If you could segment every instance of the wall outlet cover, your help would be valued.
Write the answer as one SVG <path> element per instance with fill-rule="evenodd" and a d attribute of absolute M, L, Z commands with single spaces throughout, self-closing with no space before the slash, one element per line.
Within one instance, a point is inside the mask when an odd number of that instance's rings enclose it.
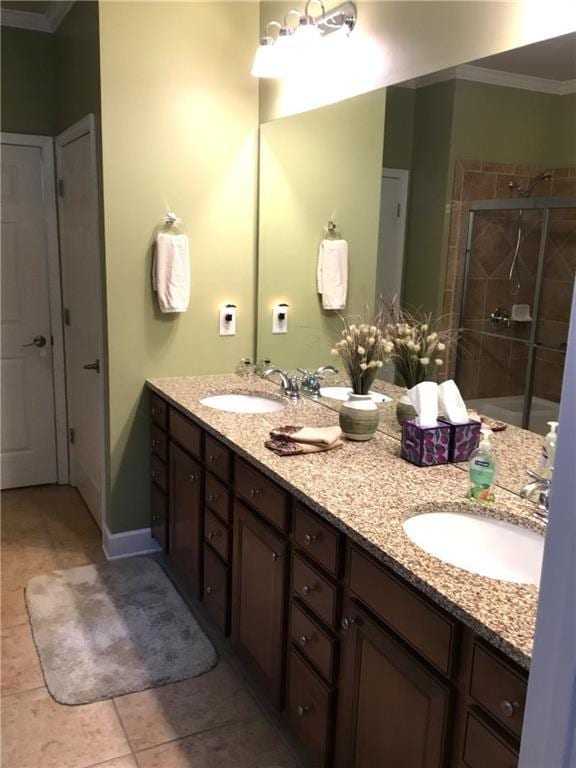
<path fill-rule="evenodd" d="M 288 310 L 289 308 L 287 304 L 281 304 L 273 307 L 272 318 L 272 334 L 285 334 L 288 330 Z"/>
<path fill-rule="evenodd" d="M 237 308 L 233 305 L 228 305 L 221 308 L 219 312 L 219 332 L 220 336 L 228 336 L 236 334 L 236 316 Z"/>

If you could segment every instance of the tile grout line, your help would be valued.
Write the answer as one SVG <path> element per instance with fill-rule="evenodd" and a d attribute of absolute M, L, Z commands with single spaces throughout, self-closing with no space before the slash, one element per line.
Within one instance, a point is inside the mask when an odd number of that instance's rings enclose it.
<path fill-rule="evenodd" d="M 125 738 L 130 750 L 130 754 L 138 765 L 136 754 L 119 711 L 116 705 L 115 698 L 110 699 L 115 713 Z"/>
<path fill-rule="evenodd" d="M 20 695 L 20 694 L 29 693 L 40 690 L 46 690 L 49 694 L 49 692 L 44 682 L 42 685 L 34 687 L 11 692 L 11 693 L 2 694 L 0 697 L 0 701 L 3 701 L 12 697 Z"/>

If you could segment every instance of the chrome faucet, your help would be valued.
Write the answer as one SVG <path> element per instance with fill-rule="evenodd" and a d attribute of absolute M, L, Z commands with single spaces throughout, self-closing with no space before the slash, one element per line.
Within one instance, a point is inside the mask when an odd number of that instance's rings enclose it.
<path fill-rule="evenodd" d="M 281 386 L 283 395 L 296 402 L 300 397 L 300 380 L 298 377 L 290 376 L 288 372 L 278 368 L 268 368 L 262 374 L 264 378 L 268 378 L 274 374 L 278 374 L 281 380 Z"/>
<path fill-rule="evenodd" d="M 551 487 L 551 480 L 542 477 L 533 471 L 528 471 L 528 475 L 532 478 L 532 481 L 523 487 L 519 495 L 525 499 L 531 500 L 534 494 L 538 493 L 537 502 L 533 514 L 544 523 L 547 524 L 549 512 L 549 499 Z"/>
<path fill-rule="evenodd" d="M 320 382 L 323 378 L 322 373 L 329 372 L 334 374 L 338 374 L 338 369 L 331 365 L 324 365 L 312 372 L 301 368 L 297 369 L 303 374 L 302 376 L 301 389 L 310 397 L 317 400 L 320 396 Z"/>

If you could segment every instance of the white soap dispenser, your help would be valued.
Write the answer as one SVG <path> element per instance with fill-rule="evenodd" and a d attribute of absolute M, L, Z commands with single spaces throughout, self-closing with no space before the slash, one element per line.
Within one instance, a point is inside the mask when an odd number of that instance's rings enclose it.
<path fill-rule="evenodd" d="M 539 474 L 545 479 L 551 480 L 554 466 L 557 435 L 558 422 L 554 421 L 546 422 L 550 428 L 550 430 L 546 436 L 543 446 L 542 451 Z"/>

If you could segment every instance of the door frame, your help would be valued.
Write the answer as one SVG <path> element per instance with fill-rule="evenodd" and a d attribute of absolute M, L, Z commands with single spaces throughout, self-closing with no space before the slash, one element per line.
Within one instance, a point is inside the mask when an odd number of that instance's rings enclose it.
<path fill-rule="evenodd" d="M 402 283 L 404 278 L 406 240 L 408 201 L 409 189 L 410 171 L 406 169 L 401 169 L 384 167 L 382 170 L 382 178 L 389 176 L 398 178 L 399 182 L 401 199 L 400 224 L 402 234 L 395 257 L 400 259 L 402 266 Z M 378 293 L 380 287 L 378 279 L 376 289 Z M 401 283 L 399 299 L 402 293 L 403 287 Z M 380 194 L 382 189 L 382 183 L 381 181 Z"/>
<path fill-rule="evenodd" d="M 70 479 L 66 387 L 64 335 L 62 312 L 62 291 L 55 182 L 54 140 L 48 136 L 1 132 L 0 137 L 1 143 L 13 146 L 36 147 L 41 149 L 43 194 L 45 207 L 45 232 L 48 274 L 50 327 L 52 340 L 52 369 L 54 393 L 54 418 L 57 460 L 57 483 L 66 485 Z"/>
<path fill-rule="evenodd" d="M 89 135 L 90 151 L 90 170 L 94 187 L 94 208 L 92 212 L 96 221 L 96 249 L 99 256 L 98 283 L 97 288 L 100 313 L 98 320 L 98 356 L 100 363 L 99 383 L 100 399 L 99 429 L 100 451 L 100 504 L 99 515 L 100 519 L 96 521 L 103 533 L 106 529 L 106 517 L 108 497 L 108 486 L 109 468 L 107 455 L 108 435 L 108 366 L 105 327 L 106 310 L 105 293 L 105 264 L 102 246 L 102 230 L 100 176 L 98 157 L 97 123 L 94 114 L 90 113 L 66 129 L 55 137 L 54 143 L 56 163 L 56 171 L 59 179 L 59 172 L 62 166 L 62 149 L 68 144 L 86 135 Z M 62 227 L 63 215 L 60 196 L 58 197 L 58 221 Z"/>

